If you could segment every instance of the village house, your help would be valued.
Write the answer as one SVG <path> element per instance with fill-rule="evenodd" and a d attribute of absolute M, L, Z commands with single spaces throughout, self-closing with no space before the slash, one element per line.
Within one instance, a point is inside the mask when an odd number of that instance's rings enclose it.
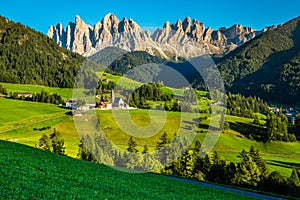
<path fill-rule="evenodd" d="M 111 81 L 107 78 L 100 78 L 99 80 L 103 82 L 109 83 Z"/>
<path fill-rule="evenodd" d="M 72 99 L 67 99 L 66 103 L 66 107 L 72 109 L 77 109 L 78 107 L 78 98 L 70 98 Z"/>
<path fill-rule="evenodd" d="M 17 92 L 17 97 L 20 98 L 32 98 L 32 93 L 30 92 Z"/>
<path fill-rule="evenodd" d="M 89 102 L 85 105 L 89 106 L 90 109 L 92 109 L 96 107 L 96 102 L 94 100 L 93 102 Z"/>

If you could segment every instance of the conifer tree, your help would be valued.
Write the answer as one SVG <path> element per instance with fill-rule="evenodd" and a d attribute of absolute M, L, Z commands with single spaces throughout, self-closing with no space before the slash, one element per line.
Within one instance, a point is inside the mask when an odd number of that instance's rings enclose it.
<path fill-rule="evenodd" d="M 258 182 L 259 184 L 261 174 L 258 167 L 254 161 L 253 162 L 251 155 L 250 157 L 249 153 L 244 150 L 239 154 L 239 156 L 241 160 L 239 164 L 238 162 L 238 178 L 239 178 L 238 182 L 240 185 L 257 186 Z"/>
<path fill-rule="evenodd" d="M 47 151 L 51 151 L 50 148 L 50 140 L 49 136 L 44 133 L 40 139 L 39 140 L 39 148 L 44 150 Z"/>
<path fill-rule="evenodd" d="M 127 151 L 133 153 L 138 153 L 138 150 L 136 148 L 137 145 L 133 137 L 131 136 L 128 142 L 128 146 Z"/>
<path fill-rule="evenodd" d="M 159 140 L 156 145 L 156 150 L 158 150 L 162 148 L 168 144 L 169 143 L 169 139 L 167 138 L 167 134 L 165 131 L 163 134 L 159 139 Z"/>
<path fill-rule="evenodd" d="M 292 173 L 289 179 L 288 180 L 289 183 L 294 186 L 298 187 L 300 186 L 300 182 L 298 170 L 295 168 L 293 168 Z"/>
<path fill-rule="evenodd" d="M 249 154 L 254 162 L 255 162 L 259 169 L 261 174 L 261 178 L 266 178 L 269 172 L 269 170 L 268 170 L 266 162 L 262 158 L 260 155 L 258 150 L 255 150 L 253 146 L 251 146 L 250 149 Z"/>
<path fill-rule="evenodd" d="M 65 155 L 64 139 L 62 139 L 61 135 L 58 131 L 57 132 L 55 128 L 54 131 L 50 136 L 50 138 L 52 142 L 52 152 L 57 154 L 60 155 Z"/>
<path fill-rule="evenodd" d="M 91 153 L 90 152 L 84 144 L 82 140 L 80 140 L 78 153 L 77 156 L 80 160 L 84 160 L 88 161 L 95 162 L 97 161 L 94 155 Z"/>
<path fill-rule="evenodd" d="M 144 153 L 142 154 L 148 153 L 148 149 L 147 145 L 144 145 L 142 153 Z"/>

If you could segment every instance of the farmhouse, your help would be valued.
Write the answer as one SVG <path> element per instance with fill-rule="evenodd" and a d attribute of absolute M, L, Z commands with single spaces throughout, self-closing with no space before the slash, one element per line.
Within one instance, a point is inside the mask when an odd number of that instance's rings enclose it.
<path fill-rule="evenodd" d="M 94 100 L 93 102 L 89 102 L 85 105 L 89 106 L 90 110 L 91 109 L 96 107 L 96 102 Z"/>
<path fill-rule="evenodd" d="M 78 107 L 78 98 L 70 98 L 72 99 L 67 99 L 66 103 L 66 107 L 72 109 L 77 109 Z"/>
<path fill-rule="evenodd" d="M 19 98 L 32 98 L 32 93 L 30 92 L 17 92 L 18 99 Z"/>

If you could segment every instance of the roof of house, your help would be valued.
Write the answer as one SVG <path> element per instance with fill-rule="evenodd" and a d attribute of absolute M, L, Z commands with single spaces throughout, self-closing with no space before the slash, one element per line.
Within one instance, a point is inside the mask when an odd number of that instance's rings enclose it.
<path fill-rule="evenodd" d="M 115 98 L 115 99 L 114 103 L 118 103 L 122 100 L 123 102 L 123 99 L 119 97 Z"/>
<path fill-rule="evenodd" d="M 78 102 L 78 98 L 70 98 L 72 99 L 67 99 L 66 103 L 67 102 Z"/>
<path fill-rule="evenodd" d="M 30 92 L 17 92 L 17 94 L 33 94 Z"/>

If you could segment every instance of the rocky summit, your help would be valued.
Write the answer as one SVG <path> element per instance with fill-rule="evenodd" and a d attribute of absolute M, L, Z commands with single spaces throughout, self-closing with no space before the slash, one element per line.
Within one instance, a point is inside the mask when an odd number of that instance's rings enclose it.
<path fill-rule="evenodd" d="M 108 14 L 103 18 L 101 22 L 96 23 L 93 27 L 87 24 L 78 16 L 75 17 L 75 23 L 71 22 L 67 26 L 65 30 L 60 23 L 55 26 L 50 26 L 48 32 L 48 36 L 61 46 L 70 50 L 86 56 L 90 56 L 103 49 L 109 46 L 115 46 L 128 51 L 145 51 L 153 55 L 160 56 L 166 58 L 174 55 L 188 58 L 200 56 L 204 54 L 225 54 L 233 50 L 237 47 L 252 39 L 261 33 L 270 29 L 276 28 L 272 27 L 265 28 L 261 31 L 257 31 L 250 27 L 244 27 L 241 25 L 234 25 L 229 28 L 219 28 L 217 31 L 209 27 L 205 28 L 204 24 L 195 19 L 185 18 L 183 22 L 178 19 L 174 25 L 169 22 L 165 22 L 163 28 L 159 28 L 152 34 L 148 31 L 143 30 L 138 24 L 131 19 L 124 18 L 120 20 L 113 14 Z"/>

